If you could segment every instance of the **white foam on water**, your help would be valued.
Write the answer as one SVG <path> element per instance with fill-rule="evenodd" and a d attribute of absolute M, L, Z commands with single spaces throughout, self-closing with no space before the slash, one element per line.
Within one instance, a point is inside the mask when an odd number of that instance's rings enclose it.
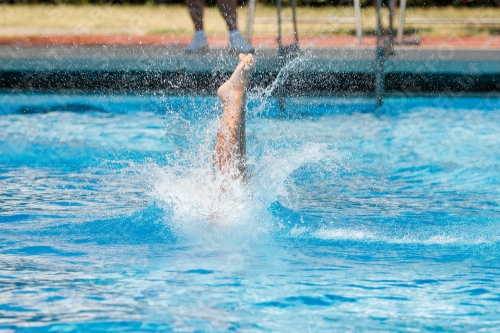
<path fill-rule="evenodd" d="M 289 232 L 292 237 L 297 237 L 304 234 L 308 234 L 307 233 L 309 229 L 305 227 L 298 227 L 296 224 Z"/>
<path fill-rule="evenodd" d="M 341 228 L 331 229 L 322 228 L 314 232 L 313 235 L 314 237 L 325 240 L 339 239 L 352 240 L 358 240 L 375 239 L 376 237 L 372 232 L 368 231 L 352 229 Z"/>
<path fill-rule="evenodd" d="M 387 236 L 382 230 L 368 230 L 362 227 L 356 228 L 321 228 L 312 232 L 307 228 L 294 226 L 289 233 L 291 237 L 300 237 L 308 235 L 311 237 L 324 240 L 352 240 L 362 242 L 373 241 L 391 244 L 444 245 L 450 245 L 471 246 L 483 244 L 493 244 L 499 241 L 498 237 L 487 239 L 483 237 L 473 237 L 467 238 L 456 235 L 441 233 L 431 235 L 427 234 L 415 233 L 402 236 Z"/>
<path fill-rule="evenodd" d="M 423 242 L 425 244 L 450 244 L 455 243 L 459 241 L 457 238 L 444 235 L 436 235 L 434 236 L 433 236 Z"/>
<path fill-rule="evenodd" d="M 323 145 L 308 143 L 299 148 L 288 149 L 282 148 L 275 149 L 270 145 L 264 148 L 262 156 L 249 162 L 249 167 L 253 170 L 247 181 L 238 180 L 228 181 L 215 175 L 213 164 L 211 157 L 212 151 L 206 146 L 200 146 L 197 152 L 186 155 L 166 166 L 150 165 L 148 169 L 152 185 L 151 196 L 161 202 L 172 215 L 171 219 L 168 223 L 181 235 L 196 238 L 208 232 L 214 231 L 227 234 L 253 236 L 260 233 L 265 233 L 274 228 L 273 219 L 268 210 L 271 204 L 280 198 L 288 196 L 287 181 L 293 171 L 306 163 L 317 161 L 324 157 Z"/>
<path fill-rule="evenodd" d="M 239 223 L 244 223 L 244 217 L 249 215 L 254 207 L 248 191 L 240 179 L 226 184 L 222 177 L 217 177 L 213 169 L 212 154 L 213 141 L 209 138 L 208 133 L 212 133 L 215 138 L 217 120 L 213 120 L 206 130 L 199 146 L 193 151 L 179 152 L 175 158 L 166 166 L 150 165 L 149 172 L 152 185 L 151 196 L 165 205 L 173 217 L 169 222 L 174 229 L 181 234 L 186 235 L 198 234 L 221 227 L 230 227 L 237 228 Z"/>
<path fill-rule="evenodd" d="M 474 238 L 470 239 L 466 239 L 462 237 L 443 234 L 438 234 L 430 236 L 423 237 L 409 236 L 405 236 L 401 238 L 388 238 L 384 240 L 388 243 L 397 244 L 412 244 L 435 245 L 464 245 L 466 246 L 484 244 L 492 244 L 499 241 L 496 239 L 486 239 L 482 237 Z"/>
<path fill-rule="evenodd" d="M 398 238 L 394 237 L 382 238 L 382 240 L 388 243 L 395 244 L 412 244 L 435 245 L 445 245 L 462 243 L 463 244 L 468 244 L 461 239 L 443 234 L 437 234 L 437 235 L 418 237 L 415 235 L 407 235 Z"/>

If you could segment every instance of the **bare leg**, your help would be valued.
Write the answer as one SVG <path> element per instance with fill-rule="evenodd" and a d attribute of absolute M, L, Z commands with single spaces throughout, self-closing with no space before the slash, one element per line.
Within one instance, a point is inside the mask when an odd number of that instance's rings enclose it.
<path fill-rule="evenodd" d="M 214 163 L 216 168 L 223 174 L 228 174 L 236 178 L 243 174 L 245 167 L 245 162 L 241 154 L 242 153 L 240 145 L 241 141 L 240 134 L 243 124 L 240 124 L 242 113 L 242 108 L 244 97 L 245 87 L 248 81 L 248 73 L 254 62 L 253 56 L 241 54 L 239 56 L 240 61 L 229 80 L 224 83 L 218 90 L 218 94 L 223 104 L 222 119 L 217 135 L 214 150 Z"/>
<path fill-rule="evenodd" d="M 219 8 L 221 13 L 225 20 L 228 27 L 229 31 L 232 31 L 237 30 L 237 26 L 236 11 L 237 5 L 236 0 L 217 0 L 217 4 Z"/>
<path fill-rule="evenodd" d="M 204 0 L 186 0 L 188 8 L 196 30 L 203 30 L 203 13 L 205 2 Z"/>
<path fill-rule="evenodd" d="M 237 8 L 236 0 L 217 0 L 217 4 L 223 17 L 225 20 L 229 31 L 237 30 L 236 8 Z M 205 0 L 186 0 L 188 8 L 196 30 L 203 30 L 203 13 L 205 4 Z"/>

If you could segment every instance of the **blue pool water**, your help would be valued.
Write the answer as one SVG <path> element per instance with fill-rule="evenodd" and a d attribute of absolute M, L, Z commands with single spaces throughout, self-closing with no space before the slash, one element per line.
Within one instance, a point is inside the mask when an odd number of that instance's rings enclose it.
<path fill-rule="evenodd" d="M 247 129 L 250 182 L 221 195 L 212 173 L 210 156 L 216 129 L 219 105 L 214 97 L 199 97 L 4 93 L 0 97 L 0 332 L 83 332 L 228 331 L 251 332 L 408 331 L 500 331 L 500 99 L 494 95 L 483 97 L 389 97 L 381 109 L 374 108 L 371 100 L 360 98 L 287 98 L 284 111 L 279 109 L 275 100 L 250 93 Z"/>

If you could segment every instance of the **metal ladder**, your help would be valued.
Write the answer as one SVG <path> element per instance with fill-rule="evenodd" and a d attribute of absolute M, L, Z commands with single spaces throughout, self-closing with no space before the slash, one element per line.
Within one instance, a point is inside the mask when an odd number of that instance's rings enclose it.
<path fill-rule="evenodd" d="M 375 95 L 376 103 L 378 106 L 382 105 L 385 91 L 385 71 L 384 69 L 386 58 L 394 54 L 394 33 L 393 24 L 394 10 L 396 2 L 395 0 L 390 0 L 387 2 L 389 13 L 389 19 L 388 36 L 384 36 L 381 17 L 382 0 L 377 0 L 376 4 L 377 24 L 376 36 L 375 73 Z"/>
<path fill-rule="evenodd" d="M 336 18 L 338 17 L 315 19 L 297 19 L 295 14 L 296 8 L 296 0 L 292 0 L 293 19 L 282 19 L 281 14 L 282 0 L 277 0 L 278 14 L 278 19 L 264 18 L 254 18 L 255 10 L 255 0 L 249 0 L 249 7 L 247 24 L 246 35 L 247 40 L 250 41 L 252 34 L 252 30 L 254 23 L 278 23 L 279 27 L 279 32 L 281 35 L 281 22 L 294 22 L 294 31 L 295 37 L 297 31 L 296 26 L 297 22 L 302 23 L 356 23 L 356 30 L 359 44 L 362 44 L 362 30 L 360 10 L 360 0 L 354 0 L 355 18 Z"/>
<path fill-rule="evenodd" d="M 420 39 L 403 40 L 404 28 L 405 23 L 422 24 L 448 24 L 467 23 L 479 25 L 500 25 L 500 18 L 405 18 L 407 0 L 400 0 L 400 9 L 398 29 L 397 36 L 397 44 L 418 44 Z"/>

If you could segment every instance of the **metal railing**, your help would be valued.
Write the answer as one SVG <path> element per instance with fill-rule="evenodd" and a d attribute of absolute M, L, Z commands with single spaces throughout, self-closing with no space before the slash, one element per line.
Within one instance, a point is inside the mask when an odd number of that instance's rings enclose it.
<path fill-rule="evenodd" d="M 363 37 L 362 32 L 362 27 L 360 9 L 360 0 L 354 0 L 354 4 L 355 18 L 341 18 L 337 17 L 321 18 L 304 18 L 290 19 L 281 19 L 280 17 L 277 19 L 271 18 L 254 18 L 255 8 L 255 0 L 249 0 L 249 12 L 247 24 L 246 37 L 250 41 L 252 34 L 252 30 L 254 23 L 270 24 L 275 23 L 279 23 L 278 19 L 283 22 L 309 23 L 329 23 L 333 24 L 348 23 L 354 23 L 356 26 L 357 37 L 360 45 Z"/>
<path fill-rule="evenodd" d="M 407 0 L 400 0 L 400 9 L 398 29 L 397 36 L 397 43 L 400 44 L 403 42 L 403 38 L 404 28 L 405 23 L 418 24 L 470 24 L 489 25 L 491 24 L 496 25 L 500 25 L 500 18 L 435 18 L 405 18 L 406 6 Z"/>

